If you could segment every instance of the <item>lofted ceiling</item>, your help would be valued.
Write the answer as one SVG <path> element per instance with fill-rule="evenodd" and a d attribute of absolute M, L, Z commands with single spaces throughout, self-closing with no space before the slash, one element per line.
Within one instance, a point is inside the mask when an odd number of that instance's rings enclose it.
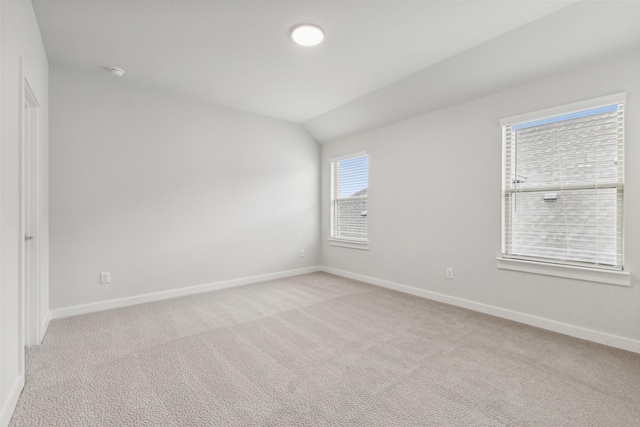
<path fill-rule="evenodd" d="M 320 143 L 339 139 L 390 124 L 404 119 L 475 99 L 573 68 L 605 59 L 617 58 L 623 53 L 640 56 L 640 0 L 627 1 L 582 1 L 502 35 L 424 69 L 305 122 L 304 127 Z M 624 92 L 625 87 L 621 86 L 616 90 Z M 616 82 L 612 80 L 611 85 L 616 86 Z"/>
<path fill-rule="evenodd" d="M 124 68 L 126 79 L 195 96 L 215 104 L 298 123 L 306 122 L 406 77 L 571 5 L 573 1 L 182 1 L 141 1 L 103 0 L 65 1 L 33 0 L 49 62 L 102 72 L 108 66 Z M 325 29 L 325 43 L 313 48 L 297 46 L 289 38 L 290 28 L 299 23 L 314 23 Z"/>

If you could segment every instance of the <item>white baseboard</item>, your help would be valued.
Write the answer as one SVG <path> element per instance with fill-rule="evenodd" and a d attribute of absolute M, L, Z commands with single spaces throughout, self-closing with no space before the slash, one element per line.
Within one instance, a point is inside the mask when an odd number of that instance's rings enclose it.
<path fill-rule="evenodd" d="M 40 329 L 39 337 L 40 341 L 38 344 L 40 344 L 44 338 L 45 335 L 48 329 L 52 316 L 52 312 L 48 311 L 44 318 L 42 323 Z"/>
<path fill-rule="evenodd" d="M 601 344 L 622 349 L 640 354 L 640 341 L 609 334 L 531 315 L 451 296 L 396 283 L 359 274 L 328 267 L 322 267 L 322 271 L 332 274 L 417 296 L 483 313 L 529 325 Z"/>
<path fill-rule="evenodd" d="M 385 280 L 324 266 L 315 266 L 304 268 L 201 285 L 113 300 L 52 310 L 43 323 L 43 336 L 50 320 L 116 308 L 217 290 L 321 271 L 436 301 L 499 317 L 589 341 L 634 352 L 640 354 L 640 341 L 614 335 L 502 308 L 417 288 Z"/>
<path fill-rule="evenodd" d="M 25 380 L 24 376 L 19 376 L 15 381 L 12 387 L 5 403 L 2 407 L 0 414 L 0 427 L 7 427 L 9 424 L 14 411 L 23 388 L 25 384 Z"/>
<path fill-rule="evenodd" d="M 56 319 L 95 312 L 134 305 L 183 296 L 218 290 L 282 278 L 321 271 L 321 266 L 313 266 L 299 269 L 261 275 L 206 284 L 187 287 L 171 290 L 100 302 L 57 309 L 51 311 L 51 318 Z"/>

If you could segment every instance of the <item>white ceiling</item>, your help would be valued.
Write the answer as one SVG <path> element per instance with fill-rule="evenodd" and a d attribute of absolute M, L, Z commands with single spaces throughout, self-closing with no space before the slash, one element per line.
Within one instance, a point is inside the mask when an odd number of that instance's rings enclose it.
<path fill-rule="evenodd" d="M 407 118 L 478 98 L 595 61 L 615 57 L 624 52 L 640 55 L 640 1 L 582 1 L 495 38 L 455 56 L 442 61 L 305 122 L 304 127 L 320 143 L 331 141 L 387 125 Z M 625 86 L 619 86 L 616 91 L 626 91 Z M 609 82 L 614 87 L 617 82 Z"/>
<path fill-rule="evenodd" d="M 127 79 L 192 95 L 216 104 L 299 123 L 310 120 L 419 71 L 566 7 L 571 1 L 180 1 L 35 1 L 34 6 L 50 62 L 100 71 L 109 66 L 124 68 Z M 299 23 L 313 23 L 325 28 L 325 42 L 318 47 L 304 48 L 293 44 L 287 36 L 291 28 Z"/>

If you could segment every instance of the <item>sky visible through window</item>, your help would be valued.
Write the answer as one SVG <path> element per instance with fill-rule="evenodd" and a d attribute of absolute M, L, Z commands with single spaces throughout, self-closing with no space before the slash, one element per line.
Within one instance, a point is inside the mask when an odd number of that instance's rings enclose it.
<path fill-rule="evenodd" d="M 339 197 L 350 197 L 368 187 L 368 158 L 367 154 L 362 156 L 339 161 L 339 174 L 340 178 L 339 183 Z"/>
<path fill-rule="evenodd" d="M 618 107 L 618 104 L 614 104 L 593 109 L 585 110 L 573 113 L 561 115 L 543 119 L 517 124 L 512 126 L 512 130 L 523 129 L 541 125 L 554 123 L 562 121 L 574 119 L 599 114 L 616 111 Z"/>

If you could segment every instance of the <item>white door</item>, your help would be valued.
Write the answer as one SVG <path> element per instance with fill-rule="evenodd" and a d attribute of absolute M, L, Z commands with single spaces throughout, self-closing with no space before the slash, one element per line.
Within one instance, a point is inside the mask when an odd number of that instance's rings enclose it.
<path fill-rule="evenodd" d="M 21 197 L 22 250 L 21 250 L 23 310 L 23 327 L 25 343 L 27 347 L 39 344 L 42 339 L 41 334 L 40 279 L 39 275 L 40 267 L 39 211 L 40 147 L 40 106 L 27 81 L 24 80 L 24 106 L 22 118 L 22 125 Z"/>

